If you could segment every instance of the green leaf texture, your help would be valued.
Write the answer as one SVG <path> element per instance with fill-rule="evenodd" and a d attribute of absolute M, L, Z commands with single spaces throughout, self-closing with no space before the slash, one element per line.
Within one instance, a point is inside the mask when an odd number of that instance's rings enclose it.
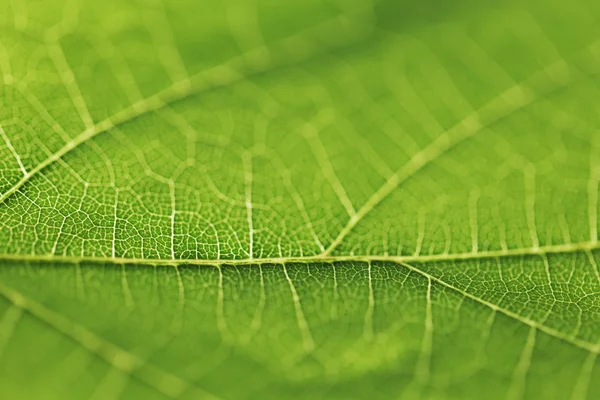
<path fill-rule="evenodd" d="M 600 174 L 600 2 L 589 0 L 450 1 L 232 0 L 182 1 L 0 0 L 0 399 L 595 399 L 600 398 L 600 258 L 598 201 Z"/>

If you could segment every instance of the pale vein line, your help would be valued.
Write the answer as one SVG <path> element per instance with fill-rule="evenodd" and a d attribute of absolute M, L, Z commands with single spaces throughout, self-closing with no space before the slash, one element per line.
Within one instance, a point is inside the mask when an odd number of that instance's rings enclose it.
<path fill-rule="evenodd" d="M 374 304 L 375 306 L 372 278 L 372 264 L 370 261 L 368 264 L 368 305 L 364 320 L 364 334 L 365 340 L 369 341 L 372 340 L 374 334 L 373 330 L 373 326 Z"/>
<path fill-rule="evenodd" d="M 176 43 L 170 23 L 166 17 L 167 11 L 163 0 L 157 0 L 160 10 L 155 10 L 151 18 L 148 12 L 142 13 L 150 34 L 155 45 L 160 61 L 172 82 L 185 81 L 188 74 L 186 66 L 178 49 Z"/>
<path fill-rule="evenodd" d="M 597 153 L 600 153 L 600 139 L 598 139 L 600 132 L 595 132 L 595 136 L 592 140 L 593 142 L 591 147 L 590 164 L 590 177 L 588 183 L 588 213 L 589 219 L 590 241 L 594 242 L 598 242 L 598 194 L 600 182 L 600 158 Z"/>
<path fill-rule="evenodd" d="M 81 10 L 82 2 L 78 0 L 65 0 L 61 7 L 62 9 L 61 18 L 58 23 L 43 31 L 43 40 L 47 42 L 58 42 L 62 38 L 73 32 L 79 24 L 79 15 Z"/>
<path fill-rule="evenodd" d="M 560 113 L 561 117 L 566 117 L 574 121 L 578 124 L 582 124 L 588 129 L 594 131 L 590 145 L 590 156 L 589 160 L 590 168 L 590 174 L 587 185 L 588 201 L 588 212 L 590 241 L 594 243 L 598 241 L 598 192 L 600 188 L 600 132 L 594 127 L 587 122 L 578 117 L 566 112 L 562 110 L 558 110 L 554 107 L 556 112 Z M 567 229 L 566 236 L 570 238 L 570 235 Z M 561 222 L 565 219 L 563 214 L 562 218 Z"/>
<path fill-rule="evenodd" d="M 253 259 L 253 245 L 254 237 L 253 216 L 252 193 L 253 180 L 252 161 L 252 155 L 246 151 L 242 156 L 243 160 L 245 189 L 245 206 L 247 215 L 247 219 L 249 234 L 249 246 L 248 255 L 249 259 Z"/>
<path fill-rule="evenodd" d="M 115 188 L 115 201 L 113 213 L 113 219 L 114 217 L 113 226 L 113 231 L 111 247 L 111 258 L 116 258 L 116 234 L 117 230 L 118 210 L 118 209 L 119 188 Z"/>
<path fill-rule="evenodd" d="M 423 390 L 430 380 L 431 370 L 431 360 L 433 340 L 433 328 L 432 305 L 431 298 L 432 278 L 426 275 L 427 285 L 425 300 L 425 315 L 423 323 L 423 335 L 420 350 L 413 373 L 414 375 L 412 380 L 407 386 L 406 393 L 402 398 L 421 399 Z"/>
<path fill-rule="evenodd" d="M 23 31 L 27 28 L 29 19 L 28 10 L 25 4 L 18 0 L 10 0 L 10 4 L 12 9 L 13 18 L 13 22 L 15 30 L 19 31 Z"/>
<path fill-rule="evenodd" d="M 275 154 L 269 152 L 269 157 L 275 168 L 280 174 L 284 184 L 296 206 L 313 239 L 321 251 L 324 251 L 325 249 L 314 229 L 312 222 L 305 206 L 304 202 L 293 184 L 291 177 L 291 173 L 280 158 Z"/>
<path fill-rule="evenodd" d="M 600 243 L 583 242 L 543 246 L 536 248 L 519 248 L 504 250 L 481 251 L 477 253 L 468 252 L 464 253 L 446 253 L 426 255 L 388 256 L 365 255 L 335 256 L 325 256 L 321 255 L 296 257 L 267 257 L 251 259 L 184 259 L 180 260 L 141 258 L 128 258 L 124 257 L 108 258 L 89 256 L 42 255 L 22 254 L 0 254 L 0 260 L 40 262 L 61 262 L 74 263 L 89 262 L 123 264 L 160 265 L 233 265 L 311 263 L 352 262 L 352 261 L 361 262 L 378 261 L 399 263 L 410 262 L 450 262 L 464 260 L 524 256 L 592 251 L 600 249 Z"/>
<path fill-rule="evenodd" d="M 65 86 L 82 121 L 87 129 L 91 129 L 94 125 L 93 120 L 86 105 L 74 74 L 65 57 L 63 50 L 59 44 L 48 44 L 48 50 L 50 55 Z"/>
<path fill-rule="evenodd" d="M 78 299 L 83 299 L 85 298 L 85 294 L 83 281 L 83 277 L 81 269 L 81 264 L 77 263 L 75 265 L 74 263 L 75 273 L 75 277 L 76 291 Z"/>
<path fill-rule="evenodd" d="M 558 215 L 558 222 L 562 231 L 563 237 L 563 242 L 566 243 L 570 243 L 572 240 L 570 231 L 566 217 L 564 212 Z"/>
<path fill-rule="evenodd" d="M 425 212 L 421 208 L 418 213 L 417 222 L 418 227 L 417 228 L 417 237 L 414 255 L 416 257 L 420 256 L 425 235 Z"/>
<path fill-rule="evenodd" d="M 600 270 L 598 265 L 593 255 L 591 250 L 587 249 L 586 252 L 586 254 L 591 264 L 595 275 L 599 283 L 600 283 Z"/>
<path fill-rule="evenodd" d="M 331 310 L 331 318 L 333 319 L 337 319 L 337 316 L 338 310 L 337 310 L 339 298 L 338 286 L 337 277 L 337 273 L 334 262 L 333 264 L 332 262 L 331 265 L 333 273 L 333 298 Z"/>
<path fill-rule="evenodd" d="M 329 183 L 336 194 L 339 200 L 352 220 L 356 217 L 356 211 L 346 191 L 340 181 L 336 173 L 329 156 L 319 137 L 317 129 L 313 124 L 307 123 L 303 129 L 302 133 L 310 147 L 317 162 L 319 164 L 325 178 Z"/>
<path fill-rule="evenodd" d="M 423 338 L 421 346 L 421 352 L 416 366 L 415 373 L 416 380 L 420 388 L 428 382 L 430 374 L 430 369 L 433 339 L 433 327 L 432 304 L 431 298 L 432 278 L 427 276 L 428 282 L 426 296 L 426 307 Z"/>
<path fill-rule="evenodd" d="M 28 102 L 35 110 L 44 121 L 49 125 L 53 132 L 57 134 L 67 144 L 72 138 L 66 133 L 61 125 L 52 116 L 47 109 L 33 93 L 29 91 L 27 86 L 24 81 L 20 81 L 15 87 Z"/>
<path fill-rule="evenodd" d="M 246 340 L 249 343 L 253 336 L 259 330 L 262 324 L 262 320 L 266 303 L 265 285 L 262 266 L 258 265 L 259 270 L 260 282 L 260 290 L 259 299 L 256 310 L 253 317 Z"/>
<path fill-rule="evenodd" d="M 478 189 L 471 191 L 469 198 L 469 219 L 471 231 L 472 251 L 473 253 L 477 253 L 478 249 L 478 212 L 477 207 L 480 195 L 480 193 Z"/>
<path fill-rule="evenodd" d="M 88 400 L 108 400 L 112 399 L 116 400 L 120 398 L 125 389 L 128 382 L 127 376 L 121 371 L 116 368 L 111 367 L 100 382 Z"/>
<path fill-rule="evenodd" d="M 21 318 L 23 313 L 21 308 L 13 304 L 10 305 L 10 306 L 4 313 L 0 319 L 0 358 L 13 335 L 16 329 L 18 323 Z"/>
<path fill-rule="evenodd" d="M 171 232 L 170 237 L 170 245 L 171 259 L 175 261 L 175 229 L 176 209 L 176 205 L 175 182 L 170 178 L 168 181 L 170 200 L 171 204 L 170 225 Z"/>
<path fill-rule="evenodd" d="M 174 266 L 177 280 L 178 296 L 177 308 L 174 314 L 172 324 L 172 328 L 173 332 L 177 333 L 181 331 L 183 324 L 185 308 L 185 289 L 179 268 L 179 266 Z"/>
<path fill-rule="evenodd" d="M 588 392 L 592 374 L 598 355 L 597 353 L 589 353 L 584 362 L 580 370 L 577 381 L 573 390 L 570 397 L 570 400 L 584 400 L 588 398 Z"/>
<path fill-rule="evenodd" d="M 508 391 L 506 398 L 512 400 L 519 400 L 523 398 L 525 389 L 526 377 L 530 367 L 532 358 L 533 351 L 535 347 L 537 329 L 532 326 L 529 331 L 526 342 L 523 349 L 519 360 L 516 366 L 511 384 Z"/>
<path fill-rule="evenodd" d="M 588 194 L 589 192 L 588 203 L 589 220 L 590 240 L 592 241 L 598 241 L 598 230 L 597 226 L 598 222 L 597 212 L 598 194 L 600 178 L 597 176 L 593 176 L 590 180 L 588 186 Z"/>
<path fill-rule="evenodd" d="M 76 385 L 76 383 L 86 376 L 92 366 L 92 363 L 96 360 L 93 354 L 86 350 L 78 346 L 73 346 L 76 347 L 65 356 L 59 358 L 60 361 L 54 359 L 53 370 L 58 371 L 67 371 L 67 375 L 62 379 L 57 377 L 59 382 L 59 388 L 71 388 Z M 62 390 L 63 397 L 69 397 L 63 395 L 66 393 Z"/>
<path fill-rule="evenodd" d="M 6 134 L 1 124 L 0 127 L 0 134 L 5 142 L 9 150 L 12 154 L 16 160 L 22 173 L 23 173 L 24 177 L 28 177 L 29 174 L 23 164 L 21 159 L 19 155 L 14 148 L 10 140 Z"/>
<path fill-rule="evenodd" d="M 356 225 L 360 221 L 399 186 L 424 167 L 437 159 L 460 143 L 480 132 L 486 127 L 508 116 L 532 103 L 537 97 L 537 93 L 526 86 L 527 80 L 520 84 L 516 84 L 500 94 L 478 110 L 471 113 L 460 122 L 449 130 L 444 132 L 435 140 L 416 154 L 394 174 L 373 194 L 347 223 L 322 255 L 328 255 L 333 252 Z M 568 84 L 570 80 L 562 80 L 558 82 L 547 82 L 539 88 L 539 92 L 546 93 L 553 91 Z M 529 79 L 534 79 L 539 75 L 563 66 L 565 61 L 560 59 L 559 61 L 533 74 Z M 586 50 L 592 49 L 595 43 L 587 48 Z"/>
<path fill-rule="evenodd" d="M 199 398 L 218 399 L 217 397 L 198 388 L 189 382 L 147 362 L 136 355 L 99 336 L 88 328 L 68 318 L 25 296 L 0 282 L 0 295 L 41 321 L 70 338 L 89 351 L 97 355 L 108 363 L 126 374 L 135 376 L 150 387 L 171 398 L 178 398 L 185 393 L 195 392 Z"/>
<path fill-rule="evenodd" d="M 134 306 L 134 302 L 133 298 L 128 282 L 125 264 L 121 264 L 121 284 L 126 308 L 131 308 Z"/>
<path fill-rule="evenodd" d="M 296 288 L 287 271 L 286 264 L 282 264 L 283 266 L 283 271 L 290 288 L 291 293 L 298 327 L 301 335 L 303 347 L 307 353 L 311 352 L 314 348 L 314 343 L 311 332 L 305 317 Z"/>
<path fill-rule="evenodd" d="M 61 224 L 58 230 L 58 233 L 53 245 L 50 251 L 51 254 L 55 254 L 61 237 L 63 231 L 64 225 L 67 219 L 67 216 L 63 216 Z"/>
<path fill-rule="evenodd" d="M 553 337 L 559 339 L 591 353 L 600 354 L 600 344 L 594 343 L 569 335 L 531 319 L 523 317 L 516 313 L 473 295 L 464 290 L 433 276 L 426 272 L 407 263 L 400 264 L 412 271 L 430 279 L 435 282 L 485 306 L 497 311 L 517 321 L 529 326 L 532 329 L 536 329 Z"/>
<path fill-rule="evenodd" d="M 217 300 L 216 309 L 217 327 L 222 337 L 225 341 L 229 339 L 229 335 L 228 328 L 224 313 L 224 294 L 223 275 L 222 268 L 218 267 L 218 285 Z"/>
<path fill-rule="evenodd" d="M 539 242 L 535 219 L 535 207 L 536 187 L 535 178 L 536 172 L 533 164 L 529 164 L 524 168 L 525 195 L 526 217 L 532 245 L 535 248 L 539 247 Z"/>
<path fill-rule="evenodd" d="M 139 87 L 136 82 L 135 74 L 131 70 L 124 56 L 120 53 L 112 42 L 105 37 L 97 37 L 94 35 L 89 35 L 89 39 L 94 41 L 93 46 L 101 57 L 106 61 L 108 65 L 131 104 L 143 99 L 143 96 Z"/>
<path fill-rule="evenodd" d="M 14 81 L 14 77 L 13 77 L 9 60 L 10 60 L 8 53 L 1 40 L 0 42 L 0 72 L 2 76 L 5 85 L 11 85 Z"/>
<path fill-rule="evenodd" d="M 550 269 L 550 264 L 546 254 L 541 254 L 541 257 L 543 261 L 545 272 L 547 278 L 549 289 L 555 302 L 557 301 L 553 288 L 552 279 Z M 548 312 L 548 315 L 551 311 L 551 307 L 550 306 L 547 312 Z"/>
<path fill-rule="evenodd" d="M 240 49 L 244 49 L 248 54 L 254 48 L 268 48 L 265 46 L 266 42 L 261 31 L 261 26 L 258 14 L 257 5 L 252 2 L 244 2 L 234 5 L 227 5 L 225 12 L 228 25 L 231 33 Z M 252 62 L 267 62 L 269 57 L 268 52 L 258 52 Z"/>

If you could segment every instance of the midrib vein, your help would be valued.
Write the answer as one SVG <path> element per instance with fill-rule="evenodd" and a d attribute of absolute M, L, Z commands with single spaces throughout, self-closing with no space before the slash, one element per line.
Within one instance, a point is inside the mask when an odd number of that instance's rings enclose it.
<path fill-rule="evenodd" d="M 28 182 L 31 178 L 87 141 L 104 132 L 133 120 L 144 115 L 168 106 L 176 102 L 218 87 L 228 86 L 251 76 L 263 73 L 296 63 L 309 61 L 323 53 L 327 48 L 314 43 L 309 44 L 316 47 L 310 51 L 299 54 L 289 53 L 288 58 L 280 59 L 273 63 L 256 67 L 245 61 L 253 55 L 270 52 L 271 48 L 288 47 L 301 39 L 310 40 L 311 36 L 306 33 L 320 28 L 340 19 L 350 17 L 345 15 L 339 15 L 315 26 L 309 27 L 299 33 L 280 39 L 273 44 L 262 47 L 240 55 L 228 61 L 175 83 L 155 94 L 129 106 L 78 134 L 70 141 L 31 170 L 26 172 L 23 177 L 0 196 L 0 205 Z M 349 23 L 355 25 L 355 33 L 349 28 L 350 35 L 338 45 L 341 49 L 358 41 L 364 35 L 368 34 L 369 29 L 364 29 L 369 26 L 362 21 L 360 13 L 355 22 L 350 19 Z"/>
<path fill-rule="evenodd" d="M 252 265 L 310 262 L 358 262 L 381 261 L 395 262 L 399 266 L 405 268 L 484 306 L 501 313 L 516 321 L 539 330 L 557 339 L 594 354 L 600 354 L 600 344 L 590 342 L 562 332 L 537 321 L 522 316 L 517 313 L 476 296 L 454 285 L 411 264 L 415 262 L 464 260 L 503 257 L 529 256 L 558 253 L 589 252 L 600 248 L 600 242 L 581 242 L 572 244 L 514 249 L 506 251 L 488 251 L 476 253 L 465 253 L 444 255 L 393 257 L 367 256 L 312 257 L 268 258 L 248 260 L 182 260 L 178 264 L 215 265 Z M 108 352 L 125 355 L 129 365 L 143 366 L 141 380 L 160 391 L 169 395 L 180 394 L 183 388 L 189 389 L 191 384 L 167 372 L 145 363 L 130 353 L 104 340 L 83 326 L 66 319 L 59 314 L 32 300 L 0 282 L 0 295 L 46 323 L 53 328 L 63 333 L 110 362 L 115 357 L 108 357 L 97 349 L 107 346 Z M 25 257 L 19 258 L 2 255 L 0 259 L 42 261 L 65 261 L 70 262 L 93 261 L 108 261 L 116 263 L 134 263 L 133 259 L 114 259 L 63 257 Z M 169 376 L 177 389 L 170 387 L 158 387 L 151 384 L 157 375 Z M 154 264 L 178 265 L 171 260 L 141 260 L 145 263 Z M 116 365 L 114 366 L 127 373 L 136 372 L 129 367 Z M 203 391 L 204 395 L 213 396 Z M 200 391 L 198 387 L 191 388 Z"/>
<path fill-rule="evenodd" d="M 0 254 L 0 260 L 11 261 L 33 262 L 98 263 L 121 265 L 121 264 L 158 265 L 170 265 L 174 266 L 183 265 L 236 266 L 249 265 L 327 263 L 348 262 L 388 262 L 400 264 L 409 263 L 442 262 L 450 262 L 454 261 L 541 255 L 582 252 L 600 249 L 600 242 L 596 241 L 574 243 L 522 248 L 473 252 L 424 255 L 389 256 L 369 255 L 349 255 L 327 256 L 321 255 L 297 257 L 272 257 L 233 259 L 178 259 L 174 260 L 170 258 L 160 259 L 151 259 L 116 257 L 74 256 L 46 254 L 39 255 L 29 254 Z"/>

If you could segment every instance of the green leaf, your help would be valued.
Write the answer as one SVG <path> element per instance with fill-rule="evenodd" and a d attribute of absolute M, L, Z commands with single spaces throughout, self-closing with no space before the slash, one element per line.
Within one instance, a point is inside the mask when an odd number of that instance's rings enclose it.
<path fill-rule="evenodd" d="M 600 46 L 600 3 L 591 0 L 471 1 L 269 1 L 16 1 L 0 0 L 0 397 L 8 399 L 349 399 L 587 399 L 600 398 L 600 245 L 598 241 Z"/>

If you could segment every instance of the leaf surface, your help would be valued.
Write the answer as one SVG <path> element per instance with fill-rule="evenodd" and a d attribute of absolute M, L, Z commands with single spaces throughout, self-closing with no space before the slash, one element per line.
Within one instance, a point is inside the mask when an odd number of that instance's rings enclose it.
<path fill-rule="evenodd" d="M 442 6 L 432 1 L 411 2 L 267 1 L 183 2 L 68 1 L 0 2 L 0 246 L 0 398 L 81 399 L 403 398 L 408 399 L 591 399 L 600 397 L 600 257 L 598 239 L 598 195 L 600 178 L 599 89 L 600 52 L 599 5 L 587 0 L 483 3 L 465 0 Z"/>

